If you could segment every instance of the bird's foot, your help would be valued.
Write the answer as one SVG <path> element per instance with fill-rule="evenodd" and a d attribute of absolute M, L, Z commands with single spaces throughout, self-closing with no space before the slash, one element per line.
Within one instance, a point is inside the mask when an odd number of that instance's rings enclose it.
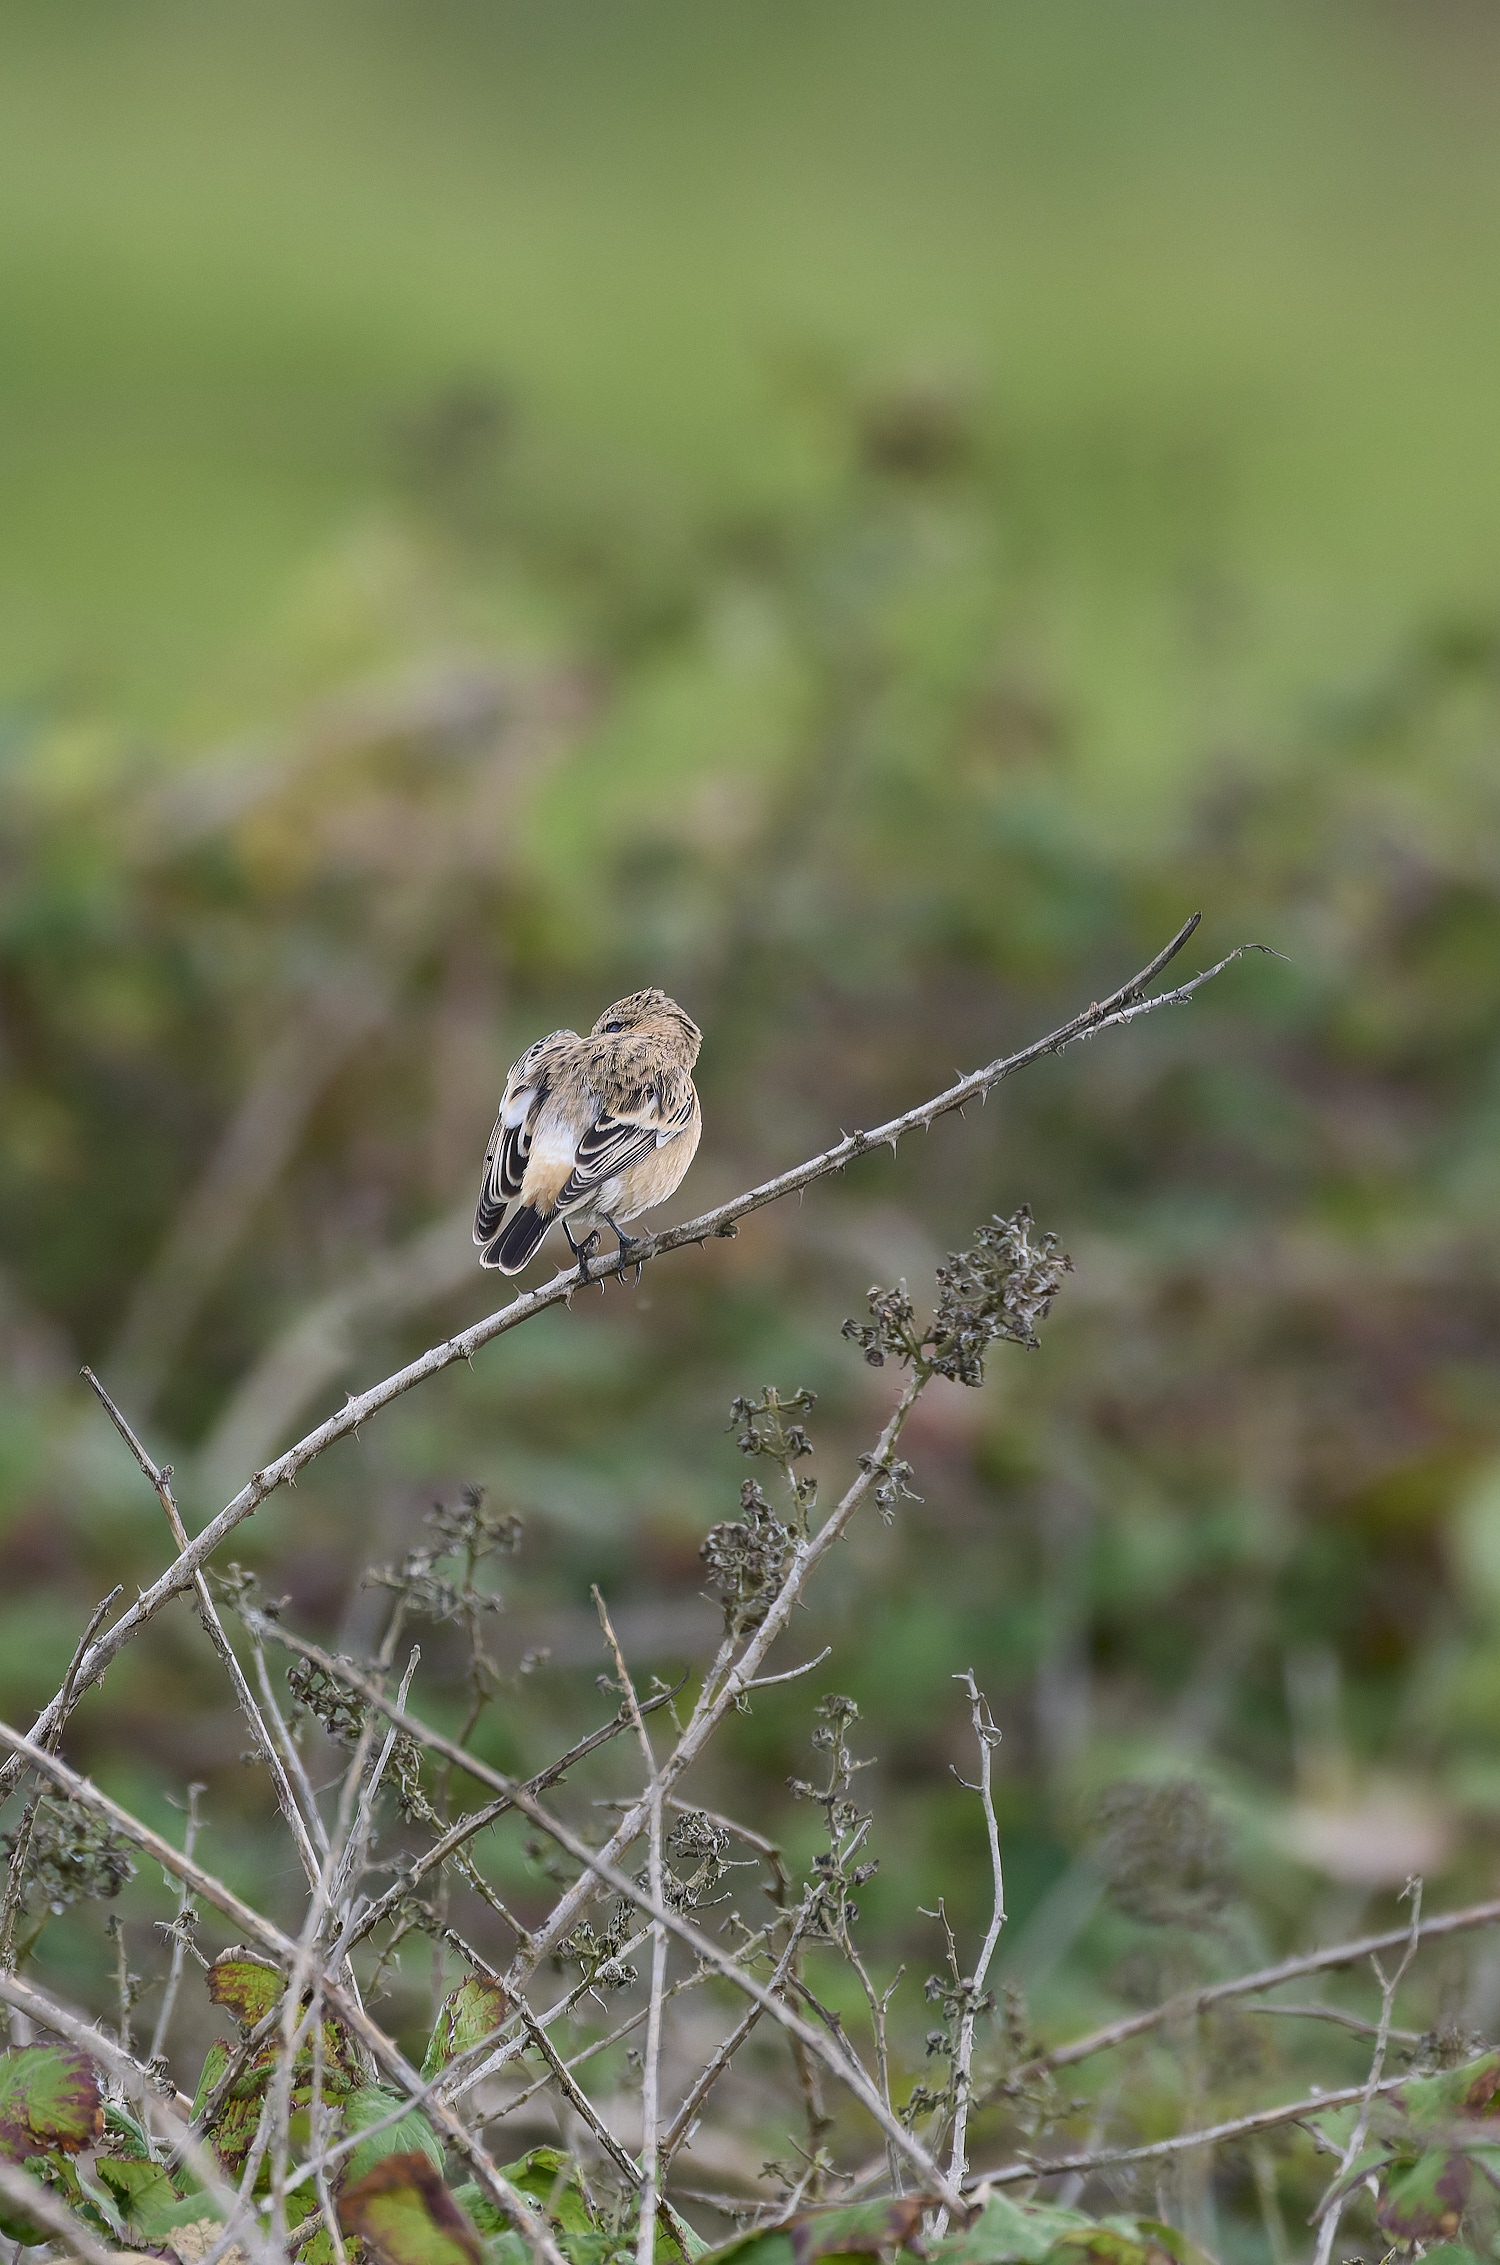
<path fill-rule="evenodd" d="M 568 1222 L 564 1219 L 563 1224 L 565 1237 L 578 1263 L 577 1272 L 580 1285 L 586 1285 L 592 1278 L 590 1272 L 590 1262 L 597 1250 L 600 1237 L 597 1228 L 580 1243 L 575 1241 Z"/>
<path fill-rule="evenodd" d="M 622 1280 L 628 1266 L 633 1263 L 635 1267 L 635 1281 L 638 1286 L 641 1279 L 644 1262 L 651 1255 L 654 1244 L 654 1237 L 638 1237 L 628 1234 L 611 1220 L 607 1222 L 616 1235 Z"/>

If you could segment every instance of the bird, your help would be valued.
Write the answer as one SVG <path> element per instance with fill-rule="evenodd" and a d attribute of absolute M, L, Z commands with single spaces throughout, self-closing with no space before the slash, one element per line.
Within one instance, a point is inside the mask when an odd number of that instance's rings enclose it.
<path fill-rule="evenodd" d="M 680 1184 L 694 1157 L 701 1134 L 701 1108 L 691 1075 L 703 1040 L 697 1025 L 663 990 L 648 986 L 607 1007 L 586 1037 L 564 1028 L 534 1042 L 511 1067 L 488 1148 L 473 1230 L 482 1265 L 513 1275 L 525 1267 L 558 1217 L 585 1280 L 603 1225 L 611 1227 L 623 1259 L 644 1254 L 646 1239 L 625 1234 L 626 1224 L 667 1199 Z"/>

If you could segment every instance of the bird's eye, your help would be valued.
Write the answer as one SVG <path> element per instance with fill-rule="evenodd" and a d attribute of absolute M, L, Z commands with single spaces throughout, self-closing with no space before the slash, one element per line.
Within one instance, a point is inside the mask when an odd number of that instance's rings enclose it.
<path fill-rule="evenodd" d="M 603 1025 L 603 1034 L 618 1034 L 622 1029 L 622 1024 L 617 1021 L 610 1021 Z"/>

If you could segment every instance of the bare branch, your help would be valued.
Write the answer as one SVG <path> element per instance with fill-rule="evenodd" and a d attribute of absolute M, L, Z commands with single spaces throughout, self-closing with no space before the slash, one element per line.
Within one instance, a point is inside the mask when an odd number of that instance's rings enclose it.
<path fill-rule="evenodd" d="M 348 1951 L 369 1935 L 416 1888 L 420 1880 L 515 1806 L 507 1795 L 458 1820 L 414 1862 L 391 1888 L 367 1908 L 344 1939 Z M 614 1720 L 586 1736 L 548 1767 L 524 1782 L 527 1791 L 536 1795 L 561 1780 L 575 1764 L 631 1727 L 629 1714 L 623 1706 Z M 683 1681 L 641 1703 L 640 1712 L 645 1716 L 671 1703 L 683 1688 Z"/>
<path fill-rule="evenodd" d="M 1390 2037 L 1395 1998 L 1400 1984 L 1418 1951 L 1422 1890 L 1421 1879 L 1410 1878 L 1404 1892 L 1411 1900 L 1412 1912 L 1410 1928 L 1402 1959 L 1388 1978 L 1376 1957 L 1371 1962 L 1381 1986 L 1381 2013 L 1368 2077 L 1360 2099 L 1359 2111 L 1344 2150 L 1338 2171 L 1313 2214 L 1314 2221 L 1321 2221 L 1314 2265 L 1328 2265 L 1347 2194 L 1342 2190 L 1344 2180 L 1363 2149 L 1369 2128 L 1371 2106 L 1380 2086 Z"/>
<path fill-rule="evenodd" d="M 592 1849 L 515 1782 L 394 1705 L 371 1679 L 349 1664 L 257 1615 L 253 1616 L 263 1636 L 282 1643 L 324 1668 L 419 1742 L 456 1763 L 474 1778 L 509 1796 L 513 1804 L 584 1869 L 588 1894 L 579 1899 L 576 1887 L 561 1899 L 546 1927 L 548 1937 L 559 1941 L 571 1928 L 555 1933 L 558 1911 L 577 1897 L 580 1907 L 601 1883 L 636 1906 L 693 1950 L 700 1961 L 762 2004 L 781 2025 L 793 2031 L 847 2085 L 934 2190 L 946 2194 L 951 2206 L 961 2206 L 932 2157 L 893 2116 L 856 2063 L 843 2056 L 822 2033 L 773 1996 L 687 1920 L 664 1905 L 618 1867 L 605 1852 Z M 19 1734 L 0 1723 L 0 1739 L 36 1751 Z M 486 2063 L 465 2081 L 470 2087 L 490 2071 Z M 519 1985 L 507 1977 L 507 1990 L 518 1997 Z M 626 1829 L 623 1825 L 610 1839 L 612 1849 Z M 267 1922 L 256 1920 L 263 1938 L 269 1930 Z M 540 1954 L 529 1959 L 528 1970 L 534 1970 Z M 77 1787 L 88 1784 L 66 1772 Z M 103 1801 L 91 1786 L 87 1793 Z"/>
<path fill-rule="evenodd" d="M 759 1627 L 752 1633 L 736 1661 L 728 1647 L 722 1647 L 688 1725 L 662 1768 L 663 1791 L 667 1796 L 710 1741 L 726 1714 L 743 1699 L 777 1637 L 784 1631 L 814 1570 L 845 1532 L 852 1517 L 890 1459 L 908 1416 L 924 1387 L 926 1377 L 914 1372 L 870 1455 L 861 1459 L 860 1470 L 816 1534 L 797 1541 L 780 1589 Z M 594 1890 L 588 1881 L 581 1881 L 563 1897 L 533 1937 L 525 1960 L 525 1976 L 571 1932 Z M 626 1812 L 601 1854 L 611 1864 L 631 1845 L 648 1823 L 650 1805 L 643 1799 Z"/>
<path fill-rule="evenodd" d="M 1382 1952 L 1402 1948 L 1414 1935 L 1410 1925 L 1288 1958 L 1274 1965 L 1187 1992 L 1136 2015 L 1130 2015 L 1046 2052 L 1019 2073 L 1027 2074 L 1074 2065 L 1098 2052 L 1121 2045 L 1163 2023 L 1241 1996 L 1254 1995 L 1316 1972 L 1355 1966 Z M 1421 1921 L 1414 1933 L 1422 1944 L 1500 1923 L 1500 1899 L 1490 1899 Z"/>
<path fill-rule="evenodd" d="M 0 1909 L 0 1969 L 10 1969 L 15 1963 L 13 1937 L 26 1886 L 28 1861 L 40 1794 L 38 1787 L 26 1806 L 15 1834 L 3 1905 Z M 119 1584 L 95 1608 L 75 1650 L 60 1691 L 58 1720 L 47 1739 L 48 1748 L 56 1748 L 73 1705 L 79 1669 L 97 1630 L 121 1592 Z"/>
<path fill-rule="evenodd" d="M 653 2265 L 659 2190 L 659 2098 L 663 2000 L 666 1983 L 666 1933 L 661 1921 L 653 1918 L 651 1979 L 649 1988 L 647 2034 L 642 2066 L 642 2143 L 639 2173 L 639 2210 L 637 2236 L 637 2265 Z M 640 1745 L 647 1781 L 646 1799 L 649 1805 L 648 1886 L 652 1902 L 660 1907 L 664 1897 L 663 1829 L 663 1791 L 652 1744 L 639 1707 L 636 1691 L 598 1586 L 592 1591 L 600 1622 L 615 1663 L 616 1673 Z"/>
<path fill-rule="evenodd" d="M 518 2008 L 528 2040 L 547 2064 L 551 2081 L 555 2082 L 629 2185 L 640 2188 L 642 2182 L 642 2170 L 603 2122 L 593 2103 L 577 2082 L 570 2067 L 563 2061 L 528 2005 L 522 2002 Z"/>
<path fill-rule="evenodd" d="M 756 1677 L 747 1685 L 747 1689 L 762 1689 L 799 1679 L 811 1671 L 831 1655 L 832 1647 L 826 1646 L 818 1655 L 794 1668 L 771 1675 Z"/>
<path fill-rule="evenodd" d="M 201 1570 L 190 1575 L 200 1620 L 227 1672 L 237 1700 L 271 1776 L 279 1806 L 289 1826 L 309 1881 L 318 1877 L 319 1861 L 287 1772 L 219 1616 Z M 158 1496 L 178 1552 L 188 1550 L 188 1538 L 172 1491 L 170 1467 L 158 1467 L 108 1392 L 91 1369 L 85 1366 L 81 1372 Z"/>
<path fill-rule="evenodd" d="M 936 1121 L 1020 1070 L 1075 1043 L 1165 1006 L 1183 1003 L 1247 952 L 1269 948 L 1244 944 L 1176 989 L 1147 998 L 1144 991 L 1187 941 L 1202 918 L 1197 913 L 1153 960 L 1104 1002 L 1094 1004 L 1040 1040 L 961 1079 L 932 1098 L 870 1130 L 847 1134 L 830 1149 L 661 1235 L 624 1262 L 621 1257 L 594 1262 L 589 1277 L 597 1281 L 712 1236 L 732 1234 L 737 1220 L 844 1168 L 857 1157 Z M 571 1271 L 528 1293 L 430 1350 L 361 1395 L 351 1396 L 344 1407 L 263 1469 L 191 1540 L 178 1559 L 88 1651 L 80 1671 L 80 1688 L 92 1684 L 140 1629 L 193 1579 L 230 1532 L 319 1455 L 410 1389 L 573 1295 L 579 1277 Z M 59 1704 L 54 1698 L 32 1726 L 38 1737 L 53 1725 Z M 14 1786 L 16 1767 L 0 1767 L 0 1799 Z"/>
<path fill-rule="evenodd" d="M 980 1775 L 977 1787 L 984 1816 L 993 1883 L 992 1914 L 972 1975 L 964 1986 L 958 2043 L 953 2065 L 955 2099 L 949 2170 L 953 2182 L 962 2187 L 967 2165 L 967 2126 L 971 2103 L 974 2032 L 988 1970 L 1006 1920 L 1002 1859 L 992 1788 L 993 1753 L 1002 1736 L 971 1669 L 954 1679 L 964 1682 L 970 1702 L 971 1720 L 979 1752 Z M 936 2233 L 946 2232 L 947 2216 L 943 2210 L 936 2221 Z"/>
<path fill-rule="evenodd" d="M 148 2059 L 155 2061 L 164 2050 L 184 1966 L 186 1948 L 184 1930 L 192 1913 L 192 1888 L 184 1881 L 172 1930 L 172 1949 L 168 1977 L 148 2053 Z M 188 1808 L 184 1834 L 184 1852 L 190 1860 L 193 1855 L 199 1826 L 198 1797 L 206 1788 L 196 1782 L 188 1787 Z"/>
<path fill-rule="evenodd" d="M 1138 2147 L 1102 2150 L 1049 2159 L 1034 2158 L 971 2177 L 965 2182 L 970 2199 L 981 2199 L 989 2189 L 1046 2179 L 1059 2175 L 1169 2158 L 1187 2151 L 1246 2138 L 1281 2125 L 1297 2123 L 1364 2098 L 1366 2088 L 1363 2084 L 1322 2093 L 1291 2103 L 1254 2112 L 1215 2126 L 1204 2127 Z M 1375 2089 L 1381 2093 L 1393 2090 L 1409 2078 L 1385 2078 Z"/>
<path fill-rule="evenodd" d="M 705 2099 L 760 2019 L 764 2008 L 752 2002 L 731 2034 L 721 2041 L 697 2075 L 661 2142 L 661 2158 L 664 2170 L 688 2136 Z M 792 1932 L 767 1985 L 773 1992 L 785 1986 L 817 1899 L 815 1893 L 805 1898 L 793 1921 Z"/>
<path fill-rule="evenodd" d="M 223 1912 L 242 1934 L 260 1943 L 290 1976 L 297 1968 L 299 1946 L 221 1883 L 58 1758 L 1 1722 L 0 1739 L 62 1786 L 72 1798 L 108 1817 L 118 1830 L 179 1879 L 191 1881 L 197 1892 Z M 444 2140 L 469 2162 L 480 2182 L 549 2265 L 565 2265 L 553 2240 L 529 2202 L 503 2176 L 486 2151 L 442 2098 L 430 2092 L 390 2039 L 348 1992 L 327 1980 L 322 1987 L 328 2004 L 411 2098 L 420 2096 L 442 2128 Z M 378 1693 L 374 1699 L 400 1727 L 416 1732 L 420 1728 Z"/>
<path fill-rule="evenodd" d="M 151 2070 L 117 2044 L 109 2035 L 62 2004 L 25 1977 L 0 1970 L 0 1999 L 42 2026 L 50 2029 L 101 2062 L 142 2100 L 156 2103 L 165 2115 L 169 2098 L 182 2115 L 190 2113 L 191 2103 L 185 2094 L 169 2090 L 162 2094 Z"/>
<path fill-rule="evenodd" d="M 1379 2035 L 1379 2024 L 1365 2021 L 1339 2008 L 1320 2005 L 1275 2004 L 1245 2008 L 1250 2015 L 1295 2017 L 1324 2020 L 1346 2028 L 1358 2034 L 1373 2038 Z M 1400 2043 L 1415 2044 L 1420 2043 L 1423 2033 L 1391 2027 L 1388 2032 L 1389 2038 Z"/>

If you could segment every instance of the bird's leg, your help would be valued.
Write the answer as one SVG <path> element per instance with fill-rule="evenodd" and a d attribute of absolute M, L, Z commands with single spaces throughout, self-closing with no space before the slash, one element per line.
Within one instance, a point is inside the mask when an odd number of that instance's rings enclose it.
<path fill-rule="evenodd" d="M 624 1268 L 633 1260 L 636 1270 L 635 1276 L 636 1284 L 640 1282 L 644 1260 L 650 1253 L 652 1238 L 629 1235 L 613 1220 L 606 1218 L 605 1222 L 616 1235 L 623 1279 Z"/>
<path fill-rule="evenodd" d="M 599 1243 L 599 1231 L 596 1227 L 581 1244 L 574 1239 L 568 1220 L 564 1218 L 562 1222 L 566 1238 L 578 1264 L 580 1283 L 587 1284 L 590 1279 L 589 1263 Z"/>

